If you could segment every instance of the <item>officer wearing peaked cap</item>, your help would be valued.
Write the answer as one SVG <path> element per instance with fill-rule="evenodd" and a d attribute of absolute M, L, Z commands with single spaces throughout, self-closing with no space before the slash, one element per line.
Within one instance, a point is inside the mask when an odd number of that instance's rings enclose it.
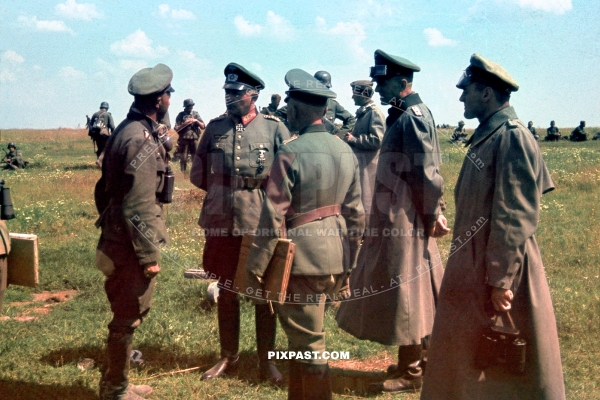
<path fill-rule="evenodd" d="M 391 366 L 388 378 L 383 382 L 372 386 L 373 391 L 398 392 L 421 387 L 425 357 L 423 351 L 432 328 L 436 300 L 443 273 L 443 269 L 435 238 L 449 232 L 443 214 L 443 180 L 439 171 L 440 160 L 439 145 L 433 116 L 412 87 L 414 74 L 421 68 L 407 59 L 378 50 L 374 54 L 375 66 L 371 68 L 371 75 L 382 103 L 391 105 L 386 122 L 387 128 L 382 141 L 376 175 L 374 203 L 356 268 L 351 274 L 350 288 L 376 288 L 381 292 L 370 296 L 363 296 L 341 303 L 337 318 L 340 327 L 356 337 L 398 347 L 398 364 Z"/>
<path fill-rule="evenodd" d="M 129 357 L 132 346 L 133 333 L 149 312 L 157 274 L 160 270 L 161 247 L 167 245 L 169 240 L 160 202 L 166 199 L 159 195 L 165 191 L 166 151 L 163 145 L 166 128 L 158 122 L 163 118 L 170 104 L 172 72 L 168 66 L 159 64 L 153 68 L 146 68 L 139 71 L 131 78 L 128 88 L 134 99 L 126 118 L 117 128 L 106 144 L 102 175 L 96 186 L 94 195 L 100 216 L 96 224 L 102 231 L 97 248 L 96 265 L 106 276 L 105 289 L 114 316 L 108 326 L 109 330 L 106 359 L 101 380 L 100 395 L 101 399 L 142 399 L 153 391 L 148 385 L 133 385 L 128 383 Z M 148 239 L 148 232 L 152 232 L 152 240 Z"/>
<path fill-rule="evenodd" d="M 358 159 L 361 178 L 362 201 L 365 209 L 366 223 L 368 226 L 368 221 L 371 211 L 377 166 L 381 144 L 386 129 L 385 120 L 385 116 L 373 101 L 372 97 L 374 93 L 373 84 L 372 80 L 359 80 L 351 83 L 353 98 L 355 105 L 359 107 L 356 112 L 356 123 L 352 131 L 345 134 L 344 139 L 351 147 Z"/>
<path fill-rule="evenodd" d="M 293 69 L 284 76 L 289 89 L 286 97 L 289 127 L 298 133 L 297 137 L 286 142 L 280 147 L 265 188 L 267 199 L 263 204 L 259 226 L 269 234 L 255 237 L 246 266 L 250 280 L 260 285 L 258 278 L 263 276 L 276 246 L 280 229 L 286 229 L 287 235 L 297 246 L 291 272 L 286 301 L 275 308 L 288 338 L 289 350 L 304 354 L 319 354 L 309 359 L 290 360 L 288 399 L 330 399 L 332 395 L 327 361 L 322 356 L 325 349 L 324 315 L 326 298 L 335 299 L 338 292 L 347 282 L 347 273 L 353 268 L 364 224 L 364 212 L 361 201 L 360 178 L 357 160 L 349 146 L 328 132 L 322 121 L 328 99 L 334 98 L 336 94 L 303 70 Z M 330 232 L 326 236 L 318 232 Z"/>
<path fill-rule="evenodd" d="M 198 146 L 192 167 L 190 177 L 192 183 L 207 192 L 201 210 L 199 225 L 206 230 L 206 239 L 203 256 L 203 268 L 219 281 L 218 322 L 221 349 L 219 362 L 203 374 L 203 379 L 212 379 L 236 368 L 239 358 L 240 306 L 238 296 L 233 287 L 234 279 L 242 242 L 241 232 L 254 233 L 258 226 L 261 207 L 266 195 L 261 187 L 275 158 L 275 154 L 284 140 L 289 139 L 289 131 L 278 118 L 259 113 L 255 104 L 261 90 L 265 88 L 265 84 L 257 75 L 237 63 L 229 63 L 224 70 L 225 80 L 224 87 L 227 113 L 209 122 Z M 276 316 L 271 314 L 269 305 L 260 304 L 255 306 L 257 351 L 259 360 L 259 378 L 280 385 L 284 379 L 273 363 L 268 358 L 268 352 L 275 350 Z"/>
<path fill-rule="evenodd" d="M 470 147 L 464 161 L 455 187 L 456 215 L 453 244 L 442 283 L 428 357 L 428 364 L 421 398 L 426 400 L 445 399 L 541 399 L 564 400 L 565 392 L 555 316 L 539 248 L 534 235 L 538 226 L 541 195 L 555 188 L 535 139 L 510 105 L 510 95 L 520 87 L 503 67 L 475 53 L 456 86 L 463 91 L 459 99 L 464 105 L 464 118 L 478 118 L 479 125 L 467 143 Z M 476 365 L 487 355 L 477 350 L 480 339 L 496 322 L 518 328 L 522 345 L 527 346 L 523 369 L 517 372 L 516 363 L 493 363 L 483 370 Z M 481 227 L 464 242 L 464 234 L 475 226 Z"/>

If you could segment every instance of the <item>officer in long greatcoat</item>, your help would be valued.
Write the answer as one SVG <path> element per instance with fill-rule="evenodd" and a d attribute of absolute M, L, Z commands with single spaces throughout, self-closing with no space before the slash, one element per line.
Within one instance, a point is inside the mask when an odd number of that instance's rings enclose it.
<path fill-rule="evenodd" d="M 170 68 L 162 63 L 152 68 L 145 68 L 134 74 L 129 83 L 128 89 L 135 99 L 126 118 L 117 128 L 106 144 L 105 161 L 102 166 L 102 176 L 95 188 L 96 205 L 101 215 L 95 225 L 102 229 L 96 256 L 97 266 L 106 274 L 105 290 L 113 313 L 107 342 L 106 359 L 100 385 L 100 395 L 101 399 L 138 400 L 150 394 L 152 390 L 148 385 L 133 385 L 128 382 L 129 360 L 134 332 L 149 312 L 157 274 L 160 270 L 161 248 L 168 244 L 169 239 L 158 194 L 162 192 L 165 185 L 166 151 L 162 144 L 166 133 L 166 127 L 158 122 L 163 118 L 170 104 L 172 72 Z"/>
<path fill-rule="evenodd" d="M 199 144 L 191 170 L 190 179 L 193 184 L 207 192 L 202 206 L 199 224 L 205 231 L 206 239 L 203 256 L 203 268 L 219 281 L 218 317 L 221 357 L 217 364 L 203 374 L 203 379 L 212 379 L 236 368 L 239 358 L 240 305 L 237 293 L 232 289 L 242 241 L 242 235 L 254 235 L 257 227 L 265 195 L 261 186 L 272 164 L 276 153 L 283 141 L 289 138 L 289 132 L 282 122 L 276 117 L 259 113 L 255 104 L 260 90 L 264 89 L 264 83 L 258 76 L 236 63 L 229 63 L 224 70 L 226 80 L 224 85 L 227 113 L 209 122 Z M 284 379 L 272 362 L 267 359 L 268 352 L 275 350 L 276 316 L 272 315 L 268 305 L 263 304 L 255 306 L 257 350 L 259 361 L 259 378 L 280 385 Z"/>
<path fill-rule="evenodd" d="M 443 273 L 440 255 L 434 238 L 449 233 L 442 211 L 443 179 L 438 171 L 441 160 L 434 119 L 430 111 L 412 88 L 413 74 L 420 71 L 419 67 L 406 59 L 377 50 L 371 76 L 377 83 L 376 91 L 380 94 L 382 103 L 391 105 L 386 123 L 387 129 L 382 142 L 376 176 L 375 191 L 369 225 L 366 230 L 356 269 L 352 271 L 350 285 L 352 296 L 340 306 L 337 318 L 340 327 L 358 338 L 371 340 L 382 344 L 399 346 L 397 365 L 390 368 L 390 374 L 384 382 L 373 386 L 373 390 L 395 392 L 419 388 L 422 384 L 423 362 L 422 350 L 433 325 L 437 296 Z"/>
<path fill-rule="evenodd" d="M 322 356 L 325 349 L 324 314 L 326 298 L 335 299 L 338 289 L 347 284 L 347 272 L 353 268 L 364 224 L 364 212 L 360 198 L 360 180 L 357 160 L 349 146 L 328 132 L 322 121 L 328 99 L 337 95 L 317 82 L 315 78 L 303 70 L 293 69 L 286 74 L 285 79 L 289 87 L 287 94 L 288 124 L 298 135 L 284 143 L 279 150 L 266 185 L 267 200 L 264 202 L 259 227 L 266 233 L 256 236 L 246 265 L 250 282 L 256 282 L 264 275 L 277 243 L 279 230 L 286 229 L 288 238 L 297 245 L 285 302 L 275 307 L 288 338 L 289 350 L 301 354 L 303 358 L 290 360 L 288 400 L 318 400 L 331 399 L 331 388 L 327 360 Z"/>
<path fill-rule="evenodd" d="M 365 224 L 368 225 L 372 202 L 373 198 L 377 167 L 382 140 L 386 129 L 385 118 L 382 112 L 373 101 L 372 97 L 374 93 L 373 86 L 373 82 L 369 80 L 360 80 L 350 83 L 353 93 L 352 97 L 355 103 L 359 107 L 356 112 L 356 122 L 351 132 L 346 132 L 343 139 L 349 144 L 357 157 L 361 178 L 361 195 L 363 206 L 365 210 Z"/>
<path fill-rule="evenodd" d="M 469 148 L 455 187 L 456 215 L 451 253 L 445 271 L 432 336 L 427 370 L 421 398 L 429 400 L 474 399 L 564 400 L 565 394 L 556 323 L 550 294 L 539 249 L 534 235 L 539 221 L 541 195 L 555 188 L 535 139 L 510 105 L 510 94 L 519 88 L 517 82 L 498 64 L 474 54 L 457 87 L 463 90 L 460 101 L 464 103 L 464 117 L 478 119 L 480 123 L 467 144 Z M 512 326 L 507 310 L 526 345 L 525 370 L 523 374 L 510 373 L 506 364 L 493 365 L 483 371 L 475 366 L 475 360 L 490 353 L 478 354 L 476 350 L 483 334 L 497 315 L 504 326 Z"/>

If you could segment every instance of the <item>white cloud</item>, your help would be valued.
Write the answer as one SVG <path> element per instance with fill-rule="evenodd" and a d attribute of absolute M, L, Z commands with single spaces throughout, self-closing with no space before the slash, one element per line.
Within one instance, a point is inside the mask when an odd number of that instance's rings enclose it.
<path fill-rule="evenodd" d="M 71 66 L 67 66 L 60 69 L 58 73 L 60 77 L 68 79 L 82 79 L 86 77 L 85 73 L 76 69 Z"/>
<path fill-rule="evenodd" d="M 290 21 L 272 11 L 268 10 L 265 24 L 252 23 L 239 15 L 234 18 L 234 23 L 239 33 L 243 36 L 256 36 L 263 33 L 271 39 L 282 41 L 287 41 L 292 39 L 295 35 L 295 29 Z"/>
<path fill-rule="evenodd" d="M 192 20 L 196 18 L 193 12 L 187 10 L 181 9 L 175 10 L 177 9 L 171 9 L 169 5 L 165 4 L 161 4 L 159 7 L 159 13 L 161 16 L 178 20 Z"/>
<path fill-rule="evenodd" d="M 19 16 L 18 21 L 22 27 L 33 28 L 40 31 L 59 32 L 67 32 L 74 33 L 63 21 L 57 20 L 38 20 L 36 16 L 31 17 L 23 16 Z"/>
<path fill-rule="evenodd" d="M 178 54 L 180 58 L 186 60 L 191 61 L 196 59 L 196 55 L 192 52 L 187 50 L 179 50 L 177 54 Z"/>
<path fill-rule="evenodd" d="M 510 0 L 516 2 L 519 6 L 523 8 L 527 8 L 535 10 L 540 10 L 557 14 L 563 14 L 568 11 L 572 10 L 572 0 Z"/>
<path fill-rule="evenodd" d="M 257 24 L 253 24 L 248 21 L 243 17 L 238 15 L 234 19 L 234 23 L 239 33 L 243 36 L 252 36 L 260 34 L 263 29 L 261 25 Z"/>
<path fill-rule="evenodd" d="M 130 70 L 131 71 L 136 72 L 144 68 L 150 67 L 142 60 L 121 60 L 120 63 L 121 68 L 126 70 Z"/>
<path fill-rule="evenodd" d="M 170 6 L 166 4 L 162 4 L 160 5 L 159 6 L 159 13 L 163 16 L 168 16 L 169 10 L 170 10 Z"/>
<path fill-rule="evenodd" d="M 16 75 L 12 72 L 6 69 L 2 69 L 1 71 L 0 69 L 0 82 L 12 82 L 16 81 Z"/>
<path fill-rule="evenodd" d="M 317 30 L 323 34 L 337 36 L 340 40 L 344 41 L 349 50 L 357 56 L 362 56 L 366 53 L 361 43 L 366 39 L 366 34 L 361 23 L 357 21 L 351 22 L 338 22 L 333 28 L 328 28 L 325 19 L 319 16 L 316 19 Z"/>
<path fill-rule="evenodd" d="M 356 14 L 363 18 L 366 17 L 371 17 L 375 18 L 384 17 L 391 17 L 394 13 L 399 14 L 403 7 L 399 4 L 394 4 L 389 0 L 360 0 L 355 2 L 351 8 L 351 9 L 356 10 Z"/>
<path fill-rule="evenodd" d="M 12 50 L 6 50 L 0 57 L 0 62 L 4 63 L 8 63 L 15 64 L 22 63 L 24 62 L 24 58 L 19 54 Z"/>
<path fill-rule="evenodd" d="M 65 4 L 58 4 L 54 7 L 58 15 L 68 18 L 84 20 L 88 21 L 93 19 L 102 17 L 104 15 L 98 11 L 95 4 L 87 3 L 77 3 L 76 0 L 66 0 Z"/>
<path fill-rule="evenodd" d="M 207 60 L 199 58 L 192 52 L 188 50 L 180 50 L 176 52 L 179 59 L 185 62 L 192 68 L 196 70 L 209 67 L 212 64 Z"/>
<path fill-rule="evenodd" d="M 458 42 L 454 40 L 444 37 L 442 33 L 438 29 L 434 28 L 426 28 L 423 32 L 427 40 L 428 45 L 436 47 L 443 46 L 455 46 Z"/>
<path fill-rule="evenodd" d="M 142 30 L 139 29 L 123 39 L 113 43 L 110 46 L 110 51 L 119 56 L 147 58 L 160 57 L 168 54 L 168 48 L 164 46 L 158 46 L 154 47 L 152 46 L 153 42 Z"/>
<path fill-rule="evenodd" d="M 293 26 L 291 22 L 281 16 L 276 14 L 269 10 L 267 13 L 267 17 L 266 30 L 269 34 L 280 40 L 287 40 L 291 39 L 294 35 L 294 30 Z"/>
<path fill-rule="evenodd" d="M 253 72 L 259 72 L 263 71 L 263 66 L 260 64 L 255 62 L 251 62 L 250 64 Z"/>

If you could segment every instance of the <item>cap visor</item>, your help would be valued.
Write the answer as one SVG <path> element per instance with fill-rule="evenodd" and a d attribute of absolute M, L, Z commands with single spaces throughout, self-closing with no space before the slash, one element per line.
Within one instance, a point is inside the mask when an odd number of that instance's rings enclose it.
<path fill-rule="evenodd" d="M 246 85 L 239 83 L 225 83 L 223 87 L 223 89 L 242 90 L 246 88 Z"/>
<path fill-rule="evenodd" d="M 466 88 L 472 81 L 470 77 L 468 76 L 466 72 L 463 72 L 457 84 L 456 85 L 457 88 L 462 89 Z"/>

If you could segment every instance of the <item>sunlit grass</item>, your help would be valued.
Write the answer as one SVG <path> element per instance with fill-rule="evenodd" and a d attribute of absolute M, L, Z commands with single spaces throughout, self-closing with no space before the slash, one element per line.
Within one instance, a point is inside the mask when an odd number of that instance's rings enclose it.
<path fill-rule="evenodd" d="M 110 313 L 103 289 L 103 279 L 93 262 L 99 231 L 94 226 L 97 215 L 93 199 L 93 188 L 101 173 L 94 165 L 93 145 L 83 130 L 31 131 L 2 131 L 2 142 L 15 141 L 22 151 L 25 159 L 33 162 L 32 168 L 17 172 L 1 171 L 0 175 L 11 189 L 17 218 L 7 222 L 11 231 L 38 234 L 40 241 L 40 286 L 35 289 L 9 286 L 2 314 L 12 317 L 22 314 L 29 307 L 10 303 L 30 301 L 33 293 L 49 290 L 77 289 L 79 293 L 75 299 L 55 306 L 50 314 L 39 316 L 37 321 L 24 323 L 12 320 L 0 322 L 0 399 L 93 399 L 97 390 L 99 370 L 79 371 L 76 365 L 80 358 L 88 357 L 101 362 Z M 274 399 L 286 398 L 286 390 L 274 389 L 257 381 L 253 315 L 252 305 L 243 302 L 241 339 L 242 365 L 239 376 L 206 382 L 200 380 L 200 373 L 216 360 L 219 348 L 216 311 L 202 306 L 200 301 L 208 283 L 183 279 L 183 270 L 200 266 L 204 240 L 198 228 L 197 221 L 203 193 L 193 187 L 174 165 L 176 184 L 174 202 L 165 208 L 172 245 L 163 258 L 152 312 L 136 334 L 134 347 L 142 351 L 145 363 L 131 374 L 134 380 L 148 379 L 154 375 L 188 368 L 202 367 L 189 373 L 163 376 L 146 381 L 155 387 L 154 399 L 202 399 L 217 398 Z M 600 396 L 600 351 L 597 346 L 600 330 L 600 237 L 597 233 L 600 190 L 600 141 L 577 143 L 563 141 L 556 143 L 539 142 L 557 189 L 544 196 L 541 205 L 541 221 L 537 236 L 551 288 L 557 317 L 568 398 L 593 400 Z M 336 328 L 332 310 L 327 315 L 326 324 L 328 349 L 349 352 L 354 361 L 396 355 L 396 349 L 358 340 Z M 455 216 L 453 192 L 465 149 L 449 144 L 441 132 L 440 137 L 443 153 L 442 173 L 446 183 L 447 217 L 452 225 Z M 450 238 L 446 237 L 438 242 L 444 260 L 448 254 Z M 288 345 L 283 331 L 278 329 L 277 349 L 284 350 Z M 417 400 L 418 394 L 406 394 L 401 398 Z M 287 365 L 280 363 L 281 370 L 287 371 Z"/>

